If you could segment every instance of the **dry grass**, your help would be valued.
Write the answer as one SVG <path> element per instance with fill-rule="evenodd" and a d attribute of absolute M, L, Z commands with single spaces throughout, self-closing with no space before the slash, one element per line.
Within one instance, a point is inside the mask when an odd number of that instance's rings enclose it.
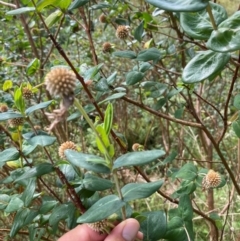
<path fill-rule="evenodd" d="M 230 15 L 237 11 L 240 5 L 239 0 L 217 0 L 217 3 L 220 4 L 225 7 L 229 15 Z"/>

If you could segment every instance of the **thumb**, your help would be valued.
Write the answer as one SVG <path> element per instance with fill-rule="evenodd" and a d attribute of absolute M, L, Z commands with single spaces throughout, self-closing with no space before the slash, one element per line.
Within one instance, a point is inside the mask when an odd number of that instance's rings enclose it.
<path fill-rule="evenodd" d="M 143 234 L 140 232 L 139 231 L 140 226 L 137 220 L 131 218 L 122 222 L 115 227 L 107 237 L 105 240 L 106 241 L 130 241 L 135 240 L 135 238 L 143 239 Z"/>
<path fill-rule="evenodd" d="M 86 241 L 103 241 L 106 236 L 107 235 L 102 235 L 96 232 L 92 229 L 86 224 L 82 224 L 84 225 L 80 225 L 68 232 L 59 239 L 57 240 L 60 241 L 77 241 L 81 240 Z"/>

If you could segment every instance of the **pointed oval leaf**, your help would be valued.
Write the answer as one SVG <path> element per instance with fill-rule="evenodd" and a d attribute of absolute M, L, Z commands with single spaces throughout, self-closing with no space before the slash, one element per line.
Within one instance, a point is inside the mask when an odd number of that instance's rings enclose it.
<path fill-rule="evenodd" d="M 10 119 L 16 118 L 20 118 L 24 116 L 23 115 L 17 112 L 2 112 L 4 113 L 0 113 L 0 121 L 4 121 Z"/>
<path fill-rule="evenodd" d="M 119 51 L 113 52 L 113 55 L 117 57 L 124 58 L 135 59 L 137 56 L 135 52 L 133 51 L 126 50 L 124 51 Z"/>
<path fill-rule="evenodd" d="M 204 9 L 203 11 L 195 12 L 182 12 L 180 15 L 180 22 L 181 26 L 186 34 L 194 39 L 205 40 L 209 39 L 210 36 L 213 30 L 213 28 L 208 12 Z M 225 9 L 225 8 L 220 5 L 210 2 L 209 1 L 212 11 L 212 13 L 214 17 L 216 25 L 218 25 L 222 22 L 228 18 L 227 13 Z"/>
<path fill-rule="evenodd" d="M 28 143 L 33 146 L 42 146 L 42 147 L 51 145 L 56 141 L 56 137 L 54 137 L 46 135 L 37 135 L 27 140 Z"/>
<path fill-rule="evenodd" d="M 28 12 L 35 11 L 35 8 L 33 7 L 23 7 L 21 8 L 20 8 L 13 10 L 7 12 L 6 15 L 17 15 L 22 14 Z"/>
<path fill-rule="evenodd" d="M 116 93 L 110 96 L 103 100 L 104 101 L 99 102 L 99 104 L 105 103 L 106 101 L 110 101 L 121 98 L 127 94 L 124 92 L 120 92 L 122 93 Z"/>
<path fill-rule="evenodd" d="M 27 75 L 31 76 L 35 74 L 36 72 L 40 67 L 40 60 L 36 58 L 34 58 L 28 65 L 26 71 Z"/>
<path fill-rule="evenodd" d="M 18 197 L 14 196 L 16 197 L 12 197 L 8 205 L 5 210 L 6 213 L 9 213 L 14 212 L 20 209 L 24 206 L 24 202 Z"/>
<path fill-rule="evenodd" d="M 175 177 L 184 179 L 185 180 L 190 180 L 190 181 L 194 180 L 197 176 L 197 168 L 194 164 L 190 163 L 188 163 L 181 167 L 181 168 L 178 172 Z"/>
<path fill-rule="evenodd" d="M 18 209 L 18 211 L 15 216 L 12 225 L 11 229 L 10 234 L 9 234 L 12 239 L 17 233 L 24 225 L 25 220 L 29 214 L 30 212 L 30 210 L 28 209 Z"/>
<path fill-rule="evenodd" d="M 134 33 L 134 38 L 140 42 L 141 43 L 142 38 L 144 31 L 144 22 L 143 20 L 135 30 Z"/>
<path fill-rule="evenodd" d="M 37 179 L 34 178 L 30 179 L 28 184 L 23 193 L 21 197 L 21 200 L 23 200 L 25 208 L 26 207 L 28 207 L 32 201 L 33 199 L 34 194 L 36 186 L 36 180 Z"/>
<path fill-rule="evenodd" d="M 233 129 L 238 138 L 240 138 L 240 122 L 238 119 L 236 122 L 235 120 L 232 124 Z"/>
<path fill-rule="evenodd" d="M 239 41 L 240 35 L 240 27 L 239 29 L 240 23 L 240 11 L 236 11 L 235 13 L 224 21 L 218 26 L 218 30 L 212 32 L 212 33 L 207 43 L 207 47 L 213 50 L 213 51 L 224 52 L 228 52 L 238 50 L 240 49 L 240 45 Z"/>
<path fill-rule="evenodd" d="M 0 194 L 0 210 L 2 210 L 6 208 L 11 199 L 11 197 L 9 195 L 5 194 Z"/>
<path fill-rule="evenodd" d="M 9 148 L 1 152 L 0 153 L 0 163 L 8 161 L 17 160 L 19 157 L 20 156 L 18 150 L 15 148 Z"/>
<path fill-rule="evenodd" d="M 146 198 L 150 196 L 155 192 L 160 189 L 160 188 L 164 182 L 165 181 L 161 180 L 159 181 L 147 183 L 130 183 L 126 185 L 122 188 L 122 193 L 124 201 L 128 202 L 129 201 L 135 200 L 137 199 Z"/>
<path fill-rule="evenodd" d="M 230 54 L 226 53 L 227 54 L 221 53 L 217 53 L 210 50 L 202 52 L 201 52 L 196 55 L 187 65 L 184 69 L 182 74 L 183 82 L 189 84 L 200 82 L 208 78 L 210 78 L 218 73 L 223 70 L 224 66 L 227 64 L 230 59 Z"/>
<path fill-rule="evenodd" d="M 113 183 L 110 181 L 109 180 L 97 177 L 87 173 L 82 182 L 83 188 L 84 188 L 91 191 L 102 191 L 113 187 Z"/>
<path fill-rule="evenodd" d="M 73 203 L 64 203 L 54 208 L 50 217 L 49 218 L 49 224 L 52 226 L 54 226 L 58 224 L 60 220 L 63 220 L 67 218 L 72 212 L 73 211 L 75 211 L 75 207 L 74 207 Z"/>
<path fill-rule="evenodd" d="M 161 9 L 162 9 L 173 12 L 191 12 L 200 11 L 206 8 L 208 4 L 209 1 L 207 0 L 144 0 L 147 2 L 152 5 Z"/>
<path fill-rule="evenodd" d="M 39 164 L 26 171 L 26 172 L 19 177 L 15 179 L 15 182 L 29 178 L 35 177 L 39 177 L 49 173 L 53 172 L 55 169 L 53 165 L 49 163 L 42 163 L 40 164 Z"/>
<path fill-rule="evenodd" d="M 144 77 L 144 73 L 136 71 L 132 71 L 128 73 L 127 72 L 126 79 L 126 84 L 129 85 L 133 85 L 141 81 Z"/>
<path fill-rule="evenodd" d="M 145 217 L 145 219 L 141 222 L 140 227 L 140 231 L 143 232 L 144 236 L 144 240 L 158 240 L 162 238 L 164 238 L 164 236 L 167 230 L 167 220 L 165 212 L 161 211 L 154 211 L 150 212 L 141 213 L 141 216 Z"/>
<path fill-rule="evenodd" d="M 124 167 L 138 165 L 142 165 L 147 164 L 165 155 L 165 152 L 161 150 L 150 150 L 152 151 L 147 151 L 133 152 L 125 154 L 116 159 L 113 166 L 113 170 L 118 168 L 120 167 Z"/>
<path fill-rule="evenodd" d="M 97 156 L 89 154 L 80 153 L 76 151 L 71 150 L 67 150 L 64 152 L 68 161 L 72 164 L 79 167 L 83 168 L 87 170 L 96 172 L 97 173 L 110 173 L 110 169 L 106 166 L 106 161 L 103 159 Z"/>
<path fill-rule="evenodd" d="M 125 203 L 125 202 L 120 199 L 119 198 L 118 196 L 114 195 L 110 195 L 102 198 L 92 205 L 84 214 L 80 216 L 77 220 L 78 223 L 91 223 L 103 220 L 104 219 L 113 214 L 126 204 Z"/>
<path fill-rule="evenodd" d="M 45 108 L 49 106 L 52 102 L 52 100 L 49 101 L 40 103 L 36 105 L 32 106 L 27 109 L 26 108 L 25 114 L 28 115 L 29 115 L 33 112 L 37 110 Z"/>
<path fill-rule="evenodd" d="M 154 60 L 158 61 L 161 57 L 161 55 L 160 51 L 156 48 L 152 47 L 154 48 L 150 48 L 146 50 L 143 50 L 138 53 L 137 60 L 140 61 L 145 61 L 145 62 L 149 61 Z"/>
<path fill-rule="evenodd" d="M 234 107 L 236 107 L 239 111 L 240 109 L 240 94 L 237 94 L 234 98 L 234 102 L 233 103 Z"/>
<path fill-rule="evenodd" d="M 70 12 L 72 10 L 83 6 L 89 2 L 89 0 L 76 0 L 72 2 L 68 9 Z"/>

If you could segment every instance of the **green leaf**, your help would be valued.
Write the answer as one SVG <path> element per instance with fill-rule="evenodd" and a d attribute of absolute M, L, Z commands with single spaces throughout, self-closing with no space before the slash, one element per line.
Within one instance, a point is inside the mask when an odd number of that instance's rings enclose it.
<path fill-rule="evenodd" d="M 150 48 L 146 50 L 143 50 L 138 53 L 137 60 L 140 61 L 150 61 L 152 60 L 157 61 L 161 58 L 161 54 L 159 50 L 158 49 L 153 47 L 154 48 Z"/>
<path fill-rule="evenodd" d="M 94 155 L 81 153 L 71 150 L 67 150 L 64 152 L 68 161 L 72 164 L 78 167 L 83 168 L 87 170 L 93 171 L 97 173 L 109 173 L 110 171 L 108 167 L 106 165 L 106 161 L 103 159 L 99 157 Z"/>
<path fill-rule="evenodd" d="M 33 178 L 31 179 L 30 179 L 28 184 L 23 193 L 22 194 L 21 199 L 24 203 L 24 206 L 27 207 L 30 205 L 33 199 L 34 194 L 36 186 L 36 180 L 37 179 Z"/>
<path fill-rule="evenodd" d="M 28 209 L 18 209 L 18 210 L 14 218 L 14 220 L 12 224 L 11 230 L 9 235 L 12 239 L 17 233 L 24 225 L 25 220 L 29 214 L 30 212 L 30 210 Z"/>
<path fill-rule="evenodd" d="M 16 106 L 21 113 L 24 113 L 25 109 L 25 103 L 22 95 L 22 91 L 21 87 L 19 88 L 17 88 L 14 94 L 14 101 Z"/>
<path fill-rule="evenodd" d="M 72 10 L 83 6 L 89 2 L 89 0 L 75 0 L 75 2 L 74 0 L 70 6 L 69 6 L 68 10 L 71 11 Z"/>
<path fill-rule="evenodd" d="M 27 67 L 26 72 L 28 76 L 31 76 L 35 74 L 38 69 L 39 71 L 40 65 L 40 60 L 36 58 L 34 59 L 29 63 Z"/>
<path fill-rule="evenodd" d="M 238 121 L 234 121 L 232 124 L 233 129 L 238 138 L 240 138 L 240 120 L 236 120 Z"/>
<path fill-rule="evenodd" d="M 92 175 L 88 173 L 87 173 L 82 181 L 83 188 L 84 188 L 91 191 L 101 191 L 112 188 L 113 187 L 113 183 L 110 181 L 106 179 L 97 177 Z"/>
<path fill-rule="evenodd" d="M 113 166 L 113 170 L 118 168 L 120 167 L 124 167 L 138 165 L 144 165 L 156 160 L 166 154 L 165 153 L 165 152 L 161 150 L 150 150 L 152 151 L 147 151 L 133 152 L 125 154 L 116 159 Z"/>
<path fill-rule="evenodd" d="M 142 21 L 135 30 L 134 33 L 134 38 L 140 42 L 141 44 L 142 37 L 144 30 L 144 21 Z"/>
<path fill-rule="evenodd" d="M 16 197 L 12 197 L 8 205 L 5 210 L 6 213 L 9 213 L 17 211 L 23 207 L 24 205 L 23 201 L 18 197 L 14 196 Z"/>
<path fill-rule="evenodd" d="M 234 102 L 233 103 L 234 107 L 236 107 L 239 111 L 240 109 L 240 94 L 237 94 L 234 98 Z"/>
<path fill-rule="evenodd" d="M 122 93 L 116 93 L 110 96 L 103 100 L 104 101 L 99 102 L 99 105 L 108 101 L 109 101 L 121 98 L 127 94 L 124 92 L 120 92 Z"/>
<path fill-rule="evenodd" d="M 0 113 L 0 121 L 4 121 L 10 119 L 16 118 L 20 118 L 24 116 L 23 115 L 17 112 L 2 112 L 4 113 Z"/>
<path fill-rule="evenodd" d="M 180 22 L 181 26 L 186 34 L 191 37 L 195 39 L 204 40 L 208 40 L 213 30 L 213 28 L 208 12 L 204 9 L 203 11 L 186 13 L 188 12 L 182 12 L 180 15 Z M 225 8 L 220 5 L 216 4 L 212 2 L 209 2 L 210 5 L 212 10 L 212 13 L 214 17 L 216 25 L 218 25 L 228 17 Z"/>
<path fill-rule="evenodd" d="M 207 0 L 166 0 L 145 0 L 145 1 L 154 6 L 171 12 L 191 12 L 200 11 L 206 8 L 208 4 L 209 1 Z"/>
<path fill-rule="evenodd" d="M 149 241 L 154 241 L 164 238 L 167 228 L 167 221 L 166 217 L 165 212 L 161 211 L 150 211 L 152 212 L 147 212 L 141 213 L 141 217 L 142 216 L 146 218 L 141 222 L 140 227 L 140 231 L 143 232 L 144 236 L 144 240 Z"/>
<path fill-rule="evenodd" d="M 102 198 L 92 205 L 84 214 L 80 216 L 77 220 L 78 223 L 91 223 L 103 220 L 104 219 L 113 214 L 126 204 L 117 196 L 115 195 L 110 195 Z"/>
<path fill-rule="evenodd" d="M 5 209 L 10 201 L 11 197 L 9 195 L 5 194 L 0 194 L 0 210 L 1 210 Z"/>
<path fill-rule="evenodd" d="M 45 214 L 51 211 L 58 203 L 58 201 L 57 201 L 51 197 L 47 196 L 43 196 L 42 198 L 42 202 L 41 206 L 39 210 L 39 213 L 44 214 Z"/>
<path fill-rule="evenodd" d="M 155 192 L 160 189 L 160 188 L 164 182 L 165 181 L 161 180 L 159 181 L 147 183 L 130 183 L 126 185 L 122 188 L 122 193 L 124 201 L 126 202 L 143 198 L 146 198 L 150 196 Z"/>
<path fill-rule="evenodd" d="M 185 221 L 192 221 L 193 215 L 193 210 L 191 200 L 189 196 L 190 195 L 184 195 L 180 197 L 178 209 L 182 219 Z"/>
<path fill-rule="evenodd" d="M 35 111 L 41 109 L 48 107 L 52 102 L 52 100 L 44 102 L 43 102 L 36 105 L 34 105 L 30 107 L 27 109 L 26 108 L 25 114 L 28 115 L 29 115 Z"/>
<path fill-rule="evenodd" d="M 17 15 L 22 14 L 28 12 L 35 11 L 35 8 L 33 7 L 23 7 L 21 8 L 20 8 L 13 10 L 7 12 L 6 15 Z"/>
<path fill-rule="evenodd" d="M 148 97 L 157 98 L 163 95 L 166 90 L 167 90 L 168 86 L 166 84 L 157 82 L 155 81 L 145 81 L 147 82 L 142 82 L 141 85 L 144 90 L 144 91 Z"/>
<path fill-rule="evenodd" d="M 239 40 L 240 36 L 240 11 L 238 11 L 234 13 L 234 14 L 224 21 L 219 25 L 217 30 L 213 31 L 206 45 L 210 49 L 214 51 L 221 52 L 228 52 L 235 51 L 240 49 L 240 44 Z"/>
<path fill-rule="evenodd" d="M 39 164 L 26 171 L 26 172 L 16 179 L 15 182 L 19 182 L 18 181 L 34 177 L 40 177 L 44 175 L 52 172 L 56 170 L 55 169 L 53 165 L 49 163 L 43 163 Z"/>
<path fill-rule="evenodd" d="M 9 148 L 1 152 L 0 153 L 0 163 L 8 161 L 17 160 L 20 156 L 18 150 L 15 148 Z"/>
<path fill-rule="evenodd" d="M 33 146 L 41 146 L 43 147 L 51 145 L 56 141 L 56 137 L 54 137 L 46 135 L 37 135 L 27 140 L 28 143 Z"/>
<path fill-rule="evenodd" d="M 216 73 L 218 73 L 223 70 L 225 65 L 227 64 L 230 59 L 230 54 L 217 53 L 210 50 L 202 52 L 201 52 L 196 55 L 187 65 L 184 69 L 182 74 L 183 82 L 187 84 L 191 84 L 199 82 L 216 75 Z"/>
<path fill-rule="evenodd" d="M 46 7 L 50 5 L 52 5 L 56 7 L 58 7 L 63 10 L 66 10 L 70 4 L 72 2 L 69 0 L 41 0 L 37 5 L 37 10 L 40 11 Z"/>
<path fill-rule="evenodd" d="M 141 81 L 144 77 L 144 73 L 136 71 L 130 71 L 132 72 L 128 72 L 126 76 L 126 84 L 129 85 L 133 85 Z"/>
<path fill-rule="evenodd" d="M 137 56 L 135 52 L 133 51 L 126 50 L 124 51 L 117 51 L 113 52 L 113 56 L 120 57 L 120 58 L 124 58 L 135 59 Z"/>
<path fill-rule="evenodd" d="M 13 84 L 11 80 L 6 80 L 6 82 L 5 80 L 2 88 L 4 92 L 5 91 L 6 91 L 12 88 L 13 86 Z"/>
<path fill-rule="evenodd" d="M 109 103 L 105 112 L 104 119 L 104 129 L 107 135 L 109 135 L 110 132 L 112 127 L 113 117 L 113 105 L 110 103 Z"/>
<path fill-rule="evenodd" d="M 58 206 L 53 209 L 52 213 L 49 218 L 49 225 L 53 226 L 53 229 L 56 231 L 58 224 L 61 220 L 66 220 L 67 218 L 69 219 L 68 223 L 68 227 L 70 228 L 69 221 L 74 220 L 74 217 L 76 209 L 75 208 L 73 203 L 66 203 Z"/>
<path fill-rule="evenodd" d="M 57 10 L 55 11 L 48 16 L 45 20 L 45 22 L 48 28 L 52 27 L 54 24 L 60 20 L 63 14 L 63 12 L 59 10 Z"/>
<path fill-rule="evenodd" d="M 197 168 L 194 164 L 190 163 L 188 163 L 181 167 L 181 168 L 178 172 L 175 177 L 184 179 L 185 180 L 190 180 L 190 181 L 194 180 L 197 176 Z"/>

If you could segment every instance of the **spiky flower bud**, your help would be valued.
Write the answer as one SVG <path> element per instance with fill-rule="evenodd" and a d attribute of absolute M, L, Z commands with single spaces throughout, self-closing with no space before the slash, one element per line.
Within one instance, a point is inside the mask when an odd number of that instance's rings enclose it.
<path fill-rule="evenodd" d="M 118 27 L 116 31 L 116 37 L 120 39 L 124 40 L 128 38 L 129 34 L 130 27 L 129 26 L 122 25 L 118 26 Z"/>
<path fill-rule="evenodd" d="M 0 112 L 7 112 L 8 110 L 8 106 L 4 103 L 0 103 Z"/>
<path fill-rule="evenodd" d="M 112 44 L 108 42 L 104 42 L 106 43 L 103 43 L 102 48 L 102 50 L 104 53 L 111 52 L 112 48 Z"/>
<path fill-rule="evenodd" d="M 23 124 L 24 120 L 23 118 L 14 118 L 9 120 L 8 119 L 9 126 L 13 128 L 16 127 L 17 127 Z"/>
<path fill-rule="evenodd" d="M 87 223 L 88 226 L 96 232 L 100 233 L 101 234 L 105 234 L 109 227 L 108 226 L 108 222 L 105 220 L 101 220 L 103 221 L 99 221 L 94 223 Z"/>
<path fill-rule="evenodd" d="M 73 95 L 74 90 L 76 82 L 76 78 L 75 74 L 71 71 L 65 68 L 61 67 L 57 68 L 54 68 L 46 75 L 45 80 L 46 89 L 48 90 L 51 95 L 61 95 L 66 96 Z"/>
<path fill-rule="evenodd" d="M 29 100 L 33 97 L 33 93 L 32 93 L 31 89 L 27 88 L 29 87 L 24 87 L 22 91 L 22 93 L 23 97 L 27 100 Z"/>
<path fill-rule="evenodd" d="M 106 15 L 102 13 L 99 17 L 99 22 L 103 23 L 107 23 L 107 16 Z"/>
<path fill-rule="evenodd" d="M 221 182 L 221 175 L 217 172 L 213 171 L 215 170 L 210 169 L 206 175 L 203 179 L 202 181 L 202 185 L 203 189 L 205 189 L 214 188 L 219 186 Z"/>
<path fill-rule="evenodd" d="M 77 150 L 75 143 L 71 142 L 72 141 L 68 141 L 63 143 L 62 143 L 60 147 L 59 148 L 59 156 L 64 159 L 65 157 L 66 159 L 65 153 L 64 155 L 64 151 L 68 149 L 73 150 L 77 151 L 75 150 Z"/>

